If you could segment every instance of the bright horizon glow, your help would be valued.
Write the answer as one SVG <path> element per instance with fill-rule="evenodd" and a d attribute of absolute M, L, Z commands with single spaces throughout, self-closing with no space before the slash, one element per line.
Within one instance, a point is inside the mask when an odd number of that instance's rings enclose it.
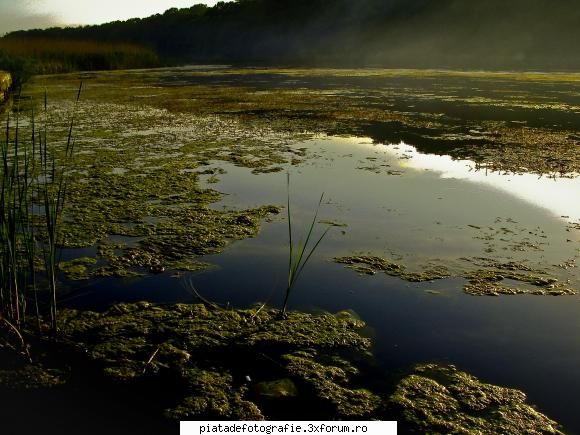
<path fill-rule="evenodd" d="M 171 8 L 187 8 L 197 4 L 215 5 L 219 0 L 101 0 L 97 1 L 93 0 L 0 0 L 0 36 L 11 31 L 58 26 L 70 26 L 98 24 L 114 21 L 122 21 L 132 18 L 142 18 L 166 11 Z"/>
<path fill-rule="evenodd" d="M 142 18 L 159 13 L 162 13 L 171 8 L 187 8 L 197 4 L 205 4 L 212 6 L 219 0 L 166 0 L 162 1 L 154 0 L 101 0 L 97 1 L 91 0 L 39 0 L 35 12 L 43 14 L 51 14 L 57 17 L 64 23 L 68 25 L 83 24 L 102 24 L 102 23 L 133 18 Z"/>

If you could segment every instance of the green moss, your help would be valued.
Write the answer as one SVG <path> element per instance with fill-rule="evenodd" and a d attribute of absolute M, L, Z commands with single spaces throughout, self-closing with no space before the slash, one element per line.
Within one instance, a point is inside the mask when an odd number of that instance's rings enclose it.
<path fill-rule="evenodd" d="M 188 370 L 183 372 L 183 376 L 187 378 L 191 396 L 186 397 L 180 405 L 173 409 L 168 409 L 165 413 L 167 417 L 177 420 L 200 419 L 220 419 L 252 421 L 253 420 L 263 420 L 264 418 L 259 408 L 253 403 L 243 399 L 245 388 L 237 389 L 233 386 L 233 379 L 231 375 L 213 371 L 199 370 Z"/>
<path fill-rule="evenodd" d="M 260 382 L 254 386 L 254 392 L 259 395 L 271 398 L 275 398 L 294 397 L 298 396 L 298 390 L 294 382 L 291 379 L 286 378 L 265 382 Z"/>
<path fill-rule="evenodd" d="M 381 398 L 364 388 L 354 389 L 349 384 L 349 377 L 357 374 L 357 370 L 350 364 L 343 360 L 333 360 L 342 364 L 338 365 L 318 362 L 315 353 L 301 353 L 284 355 L 284 359 L 287 361 L 287 369 L 291 374 L 307 383 L 313 388 L 320 399 L 332 405 L 337 416 L 341 418 L 367 418 L 375 412 L 381 404 Z"/>
<path fill-rule="evenodd" d="M 55 369 L 48 369 L 39 364 L 28 364 L 20 368 L 7 370 L 0 370 L 0 386 L 5 389 L 24 390 L 44 389 L 57 387 L 64 384 L 66 380 L 63 372 Z"/>
<path fill-rule="evenodd" d="M 86 257 L 82 257 L 66 262 L 60 262 L 58 268 L 65 274 L 68 279 L 75 280 L 83 280 L 88 279 L 91 275 L 89 268 L 93 266 L 97 263 L 97 259 Z"/>
<path fill-rule="evenodd" d="M 511 261 L 507 262 L 502 262 L 485 258 L 464 258 L 460 259 L 472 264 L 470 267 L 453 274 L 444 266 L 430 266 L 419 272 L 409 272 L 405 265 L 392 262 L 384 258 L 376 256 L 347 256 L 334 258 L 335 262 L 348 265 L 347 267 L 361 274 L 373 275 L 380 271 L 392 276 L 411 282 L 421 282 L 449 278 L 454 276 L 465 278 L 467 282 L 464 287 L 464 292 L 470 295 L 481 296 L 485 295 L 491 296 L 526 294 L 560 296 L 565 295 L 575 295 L 576 291 L 566 283 L 562 282 L 543 271 L 535 270 L 528 265 Z M 520 284 L 510 286 L 505 284 L 507 279 Z"/>
<path fill-rule="evenodd" d="M 376 396 L 365 389 L 352 388 L 351 377 L 356 377 L 358 371 L 353 364 L 338 354 L 348 351 L 363 355 L 368 351 L 370 341 L 358 334 L 365 324 L 350 313 L 313 315 L 304 313 L 290 312 L 285 319 L 280 318 L 279 311 L 274 309 L 224 310 L 209 309 L 203 305 L 182 304 L 162 307 L 143 302 L 135 304 L 119 304 L 104 313 L 63 310 L 60 314 L 61 339 L 68 343 L 72 343 L 109 378 L 121 382 L 145 380 L 155 376 L 177 378 L 181 394 L 178 406 L 166 410 L 166 415 L 177 419 L 196 418 L 261 419 L 262 415 L 257 403 L 250 400 L 247 382 L 234 378 L 233 373 L 239 373 L 241 367 L 255 367 L 259 361 L 265 379 L 257 379 L 252 392 L 263 399 L 275 399 L 276 394 L 288 397 L 305 394 L 293 384 L 309 385 L 319 406 L 331 406 L 338 415 L 352 418 L 365 416 L 378 407 Z M 271 382 L 274 373 L 285 381 Z"/>
<path fill-rule="evenodd" d="M 412 282 L 421 282 L 447 278 L 452 275 L 446 268 L 442 266 L 427 268 L 420 272 L 409 272 L 405 266 L 400 264 L 395 263 L 381 257 L 375 256 L 366 256 L 353 256 L 337 257 L 333 260 L 338 263 L 345 264 L 351 269 L 363 274 L 374 275 L 378 270 L 390 276 L 398 277 L 404 280 Z"/>
<path fill-rule="evenodd" d="M 431 364 L 417 367 L 414 373 L 406 377 L 399 383 L 395 392 L 390 398 L 390 404 L 400 411 L 406 421 L 413 424 L 420 432 L 437 433 L 460 433 L 464 434 L 503 433 L 561 434 L 558 424 L 525 403 L 526 397 L 524 393 L 518 390 L 483 383 L 473 376 L 458 370 L 452 366 L 444 367 Z"/>

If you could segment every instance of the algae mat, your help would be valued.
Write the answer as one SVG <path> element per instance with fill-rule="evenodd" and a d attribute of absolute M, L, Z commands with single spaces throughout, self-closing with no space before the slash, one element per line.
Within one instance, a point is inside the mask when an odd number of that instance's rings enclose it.
<path fill-rule="evenodd" d="M 293 312 L 283 319 L 278 310 L 261 307 L 245 310 L 220 310 L 202 305 L 156 306 L 146 302 L 114 305 L 105 313 L 65 310 L 60 315 L 61 334 L 57 342 L 47 343 L 48 349 L 60 348 L 61 354 L 68 356 L 57 370 L 54 358 L 47 361 L 54 367 L 43 370 L 38 366 L 25 366 L 22 370 L 0 370 L 0 388 L 57 391 L 80 375 L 102 378 L 111 396 L 119 390 L 148 393 L 150 410 L 167 419 L 167 428 L 175 420 L 204 420 L 227 419 L 249 420 L 301 418 L 333 420 L 398 419 L 402 427 L 435 433 L 559 433 L 558 424 L 526 403 L 526 397 L 521 391 L 482 383 L 476 378 L 453 367 L 423 365 L 397 383 L 394 392 L 361 376 L 361 368 L 372 360 L 370 340 L 360 335 L 365 324 L 348 312 L 315 315 Z"/>
<path fill-rule="evenodd" d="M 196 257 L 221 251 L 229 241 L 256 236 L 261 220 L 276 212 L 275 206 L 285 203 L 283 196 L 267 207 L 221 211 L 208 206 L 224 197 L 217 191 L 225 163 L 252 169 L 254 174 L 275 173 L 305 161 L 308 140 L 328 134 L 369 136 L 375 143 L 406 141 L 415 145 L 419 151 L 472 159 L 478 172 L 531 173 L 556 177 L 573 177 L 579 173 L 578 125 L 574 116 L 580 106 L 575 93 L 579 83 L 575 75 L 452 73 L 431 71 L 234 69 L 230 68 L 185 68 L 36 77 L 24 92 L 37 103 L 37 115 L 46 89 L 49 103 L 48 112 L 39 116 L 49 129 L 48 139 L 57 147 L 66 135 L 70 119 L 74 117 L 77 149 L 68 200 L 69 204 L 61 244 L 69 248 L 97 247 L 99 262 L 79 275 L 63 264 L 63 271 L 72 279 L 95 276 L 127 276 L 159 270 L 199 270 L 205 267 Z M 357 168 L 402 176 L 403 171 L 381 167 L 374 159 Z M 81 79 L 85 90 L 78 106 L 73 105 L 75 91 Z M 199 178 L 209 175 L 205 189 L 200 187 Z M 570 229 L 579 224 L 576 217 L 570 219 Z"/>

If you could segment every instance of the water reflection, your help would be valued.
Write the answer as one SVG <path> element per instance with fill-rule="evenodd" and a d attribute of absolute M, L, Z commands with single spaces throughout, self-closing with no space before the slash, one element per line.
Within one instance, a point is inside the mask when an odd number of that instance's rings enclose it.
<path fill-rule="evenodd" d="M 540 179 L 531 175 L 506 175 L 473 170 L 474 162 L 453 160 L 445 156 L 421 154 L 408 144 L 374 144 L 367 138 L 322 137 L 293 146 L 307 149 L 307 158 L 300 164 L 283 168 L 291 173 L 293 222 L 297 230 L 307 228 L 322 190 L 328 199 L 323 205 L 319 219 L 342 224 L 331 231 L 298 282 L 291 300 L 291 309 L 336 311 L 353 308 L 374 332 L 375 354 L 385 377 L 412 364 L 436 361 L 455 364 L 489 382 L 519 388 L 528 393 L 530 401 L 571 430 L 580 430 L 571 417 L 576 415 L 576 391 L 580 388 L 579 297 L 540 297 L 536 296 L 472 297 L 461 292 L 465 279 L 458 277 L 427 283 L 410 283 L 385 275 L 361 276 L 330 260 L 335 256 L 366 252 L 389 257 L 408 265 L 434 259 L 449 266 L 465 257 L 488 257 L 540 266 L 579 287 L 577 268 L 562 271 L 553 265 L 578 255 L 577 243 L 567 242 L 578 235 L 567 231 L 561 215 L 580 218 L 577 200 L 580 188 L 577 180 Z M 216 267 L 193 277 L 197 289 L 207 298 L 219 303 L 246 306 L 262 300 L 279 307 L 284 295 L 288 257 L 287 224 L 282 215 L 264 224 L 258 237 L 233 243 L 222 253 L 202 258 Z M 219 208 L 242 208 L 287 202 L 285 172 L 253 174 L 251 169 L 215 160 L 212 165 L 226 170 L 205 186 L 225 193 L 223 200 L 213 206 Z M 114 300 L 148 300 L 164 303 L 194 300 L 179 281 L 166 273 L 124 282 L 107 280 L 91 294 L 71 300 L 71 305 L 105 305 Z"/>
<path fill-rule="evenodd" d="M 568 178 L 544 177 L 527 173 L 518 174 L 478 169 L 473 161 L 467 160 L 455 160 L 446 155 L 425 154 L 418 152 L 416 148 L 404 143 L 396 145 L 392 144 L 383 146 L 386 152 L 401 159 L 400 167 L 421 170 L 431 170 L 440 173 L 441 178 L 450 178 L 483 184 L 506 192 L 537 206 L 547 209 L 557 216 L 570 220 L 580 220 L 580 177 Z"/>

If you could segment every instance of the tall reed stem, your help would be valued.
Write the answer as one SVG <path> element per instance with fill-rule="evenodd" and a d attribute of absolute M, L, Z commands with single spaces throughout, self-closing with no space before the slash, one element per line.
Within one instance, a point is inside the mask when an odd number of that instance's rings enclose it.
<path fill-rule="evenodd" d="M 22 129 L 19 116 L 20 108 L 16 108 L 15 124 L 12 129 L 10 114 L 7 117 L 4 143 L 0 144 L 1 173 L 0 198 L 0 315 L 9 324 L 20 329 L 25 322 L 28 311 L 27 302 L 33 299 L 37 325 L 40 331 L 41 316 L 38 298 L 36 261 L 39 254 L 37 244 L 42 238 L 46 240 L 42 243 L 49 294 L 50 325 L 54 332 L 57 328 L 57 248 L 60 242 L 59 237 L 68 181 L 68 170 L 72 160 L 74 149 L 73 131 L 75 123 L 74 113 L 69 126 L 64 157 L 57 165 L 56 150 L 49 150 L 47 138 L 47 99 L 45 94 L 44 106 L 45 114 L 45 124 L 42 131 L 37 130 L 33 110 L 30 125 L 31 130 L 30 143 L 26 143 L 21 134 Z M 82 82 L 79 87 L 75 104 L 75 114 L 82 87 Z M 39 216 L 43 211 L 43 219 L 39 220 Z"/>
<path fill-rule="evenodd" d="M 309 244 L 317 219 L 319 210 L 324 197 L 324 191 L 321 195 L 312 222 L 310 226 L 305 240 L 299 242 L 297 246 L 294 245 L 293 232 L 293 226 L 291 216 L 290 189 L 290 175 L 288 172 L 287 177 L 287 214 L 289 242 L 289 252 L 288 275 L 287 285 L 285 297 L 281 312 L 282 316 L 286 315 L 289 299 L 296 283 L 304 268 L 318 247 L 320 243 L 329 231 L 330 227 L 327 228 L 313 245 L 309 249 Z"/>

